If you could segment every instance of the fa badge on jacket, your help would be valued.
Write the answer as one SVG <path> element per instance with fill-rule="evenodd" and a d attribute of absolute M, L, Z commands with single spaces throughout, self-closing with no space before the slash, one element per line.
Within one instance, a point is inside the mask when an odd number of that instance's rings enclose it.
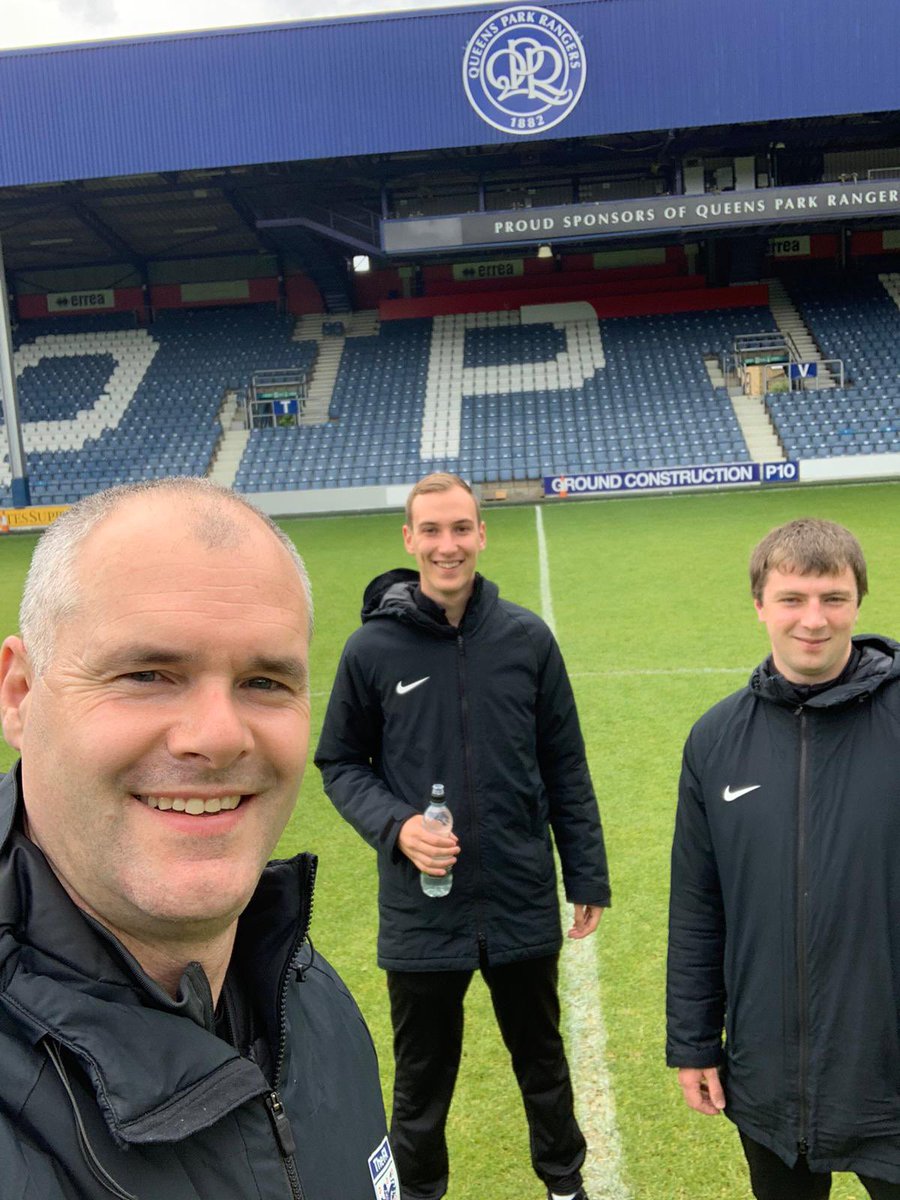
<path fill-rule="evenodd" d="M 376 1200 L 399 1200 L 400 1192 L 398 1175 L 388 1140 L 386 1137 L 369 1157 L 368 1162 Z"/>

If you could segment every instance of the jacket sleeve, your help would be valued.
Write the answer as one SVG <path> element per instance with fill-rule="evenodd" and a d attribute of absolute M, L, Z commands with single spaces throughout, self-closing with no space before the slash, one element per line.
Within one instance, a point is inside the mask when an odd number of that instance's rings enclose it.
<path fill-rule="evenodd" d="M 547 629 L 548 644 L 540 662 L 536 714 L 536 736 L 539 770 L 549 798 L 549 818 L 561 864 L 566 896 L 569 902 L 608 907 L 611 901 L 608 867 L 599 810 L 590 775 L 573 693 L 562 656 L 555 639 Z"/>
<path fill-rule="evenodd" d="M 725 920 L 719 876 L 701 786 L 693 762 L 692 733 L 684 752 L 672 855 L 667 988 L 667 1060 L 669 1067 L 717 1067 L 723 1059 L 722 1040 L 726 1001 L 724 978 Z"/>
<path fill-rule="evenodd" d="M 398 854 L 396 842 L 401 825 L 418 811 L 393 794 L 384 784 L 375 768 L 380 756 L 383 719 L 379 696 L 359 661 L 351 638 L 340 659 L 314 761 L 322 774 L 324 789 L 338 811 L 375 850 L 389 855 Z"/>

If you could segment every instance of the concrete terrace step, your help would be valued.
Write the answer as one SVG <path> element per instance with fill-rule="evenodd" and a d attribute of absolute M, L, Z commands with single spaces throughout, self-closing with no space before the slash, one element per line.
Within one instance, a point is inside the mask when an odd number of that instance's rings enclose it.
<path fill-rule="evenodd" d="M 211 467 L 207 474 L 211 481 L 226 487 L 233 486 L 239 465 L 249 438 L 249 430 L 230 430 L 224 433 L 213 459 Z"/>

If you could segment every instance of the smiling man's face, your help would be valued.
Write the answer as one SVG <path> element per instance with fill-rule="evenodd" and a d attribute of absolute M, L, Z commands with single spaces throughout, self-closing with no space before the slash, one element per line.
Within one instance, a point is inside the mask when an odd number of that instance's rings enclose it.
<path fill-rule="evenodd" d="M 446 490 L 419 494 L 412 501 L 410 524 L 402 527 L 406 551 L 415 557 L 420 572 L 420 586 L 423 593 L 446 609 L 451 616 L 461 612 L 472 592 L 478 557 L 486 543 L 484 522 L 479 521 L 475 501 L 470 493 L 458 486 Z"/>
<path fill-rule="evenodd" d="M 754 601 L 759 620 L 766 625 L 776 669 L 790 682 L 801 684 L 823 683 L 837 677 L 848 662 L 851 651 L 851 637 L 859 609 L 856 580 L 851 568 L 847 567 L 837 575 L 802 574 L 777 568 L 771 570 L 765 582 L 761 600 Z"/>
<path fill-rule="evenodd" d="M 307 606 L 300 577 L 285 548 L 259 520 L 224 501 L 231 534 L 213 544 L 192 531 L 179 497 L 160 494 L 126 502 L 90 534 L 78 549 L 78 606 L 57 628 L 52 655 L 45 672 L 36 678 L 20 638 L 7 638 L 0 656 L 0 707 L 6 739 L 21 752 L 27 829 L 74 901 L 116 933 L 149 942 L 216 932 L 229 926 L 245 906 L 292 809 L 305 763 L 309 727 Z"/>

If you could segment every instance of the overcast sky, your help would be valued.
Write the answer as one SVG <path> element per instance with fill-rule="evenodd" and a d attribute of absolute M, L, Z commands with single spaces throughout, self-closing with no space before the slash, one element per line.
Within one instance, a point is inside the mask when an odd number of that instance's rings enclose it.
<path fill-rule="evenodd" d="M 73 41 L 93 41 L 101 39 L 248 24 L 254 25 L 349 13 L 455 6 L 459 0 L 369 0 L 5 0 L 0 27 L 0 49 Z"/>

